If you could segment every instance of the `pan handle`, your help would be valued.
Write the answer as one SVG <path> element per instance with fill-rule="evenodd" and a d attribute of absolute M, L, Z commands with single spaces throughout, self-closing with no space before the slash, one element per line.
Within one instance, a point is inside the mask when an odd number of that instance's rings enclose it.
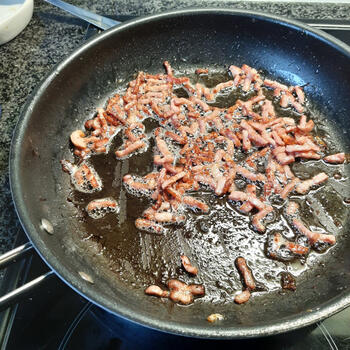
<path fill-rule="evenodd" d="M 52 270 L 30 281 L 4 295 L 0 297 L 0 311 L 1 311 L 12 305 L 17 301 L 27 295 L 27 293 L 54 275 L 54 273 Z M 29 242 L 28 242 L 0 256 L 0 270 L 6 267 L 9 265 L 25 258 L 28 253 L 32 251 L 33 245 Z"/>
<path fill-rule="evenodd" d="M 22 258 L 26 255 L 25 254 L 32 250 L 33 246 L 30 242 L 28 242 L 24 244 L 15 248 L 8 252 L 7 252 L 0 256 L 0 269 L 4 268 L 10 264 L 17 261 L 17 260 Z"/>
<path fill-rule="evenodd" d="M 51 270 L 46 273 L 38 277 L 16 289 L 0 297 L 0 310 L 3 310 L 12 305 L 17 301 L 22 298 L 31 290 L 35 288 L 39 285 L 44 281 L 48 280 L 55 273 Z"/>

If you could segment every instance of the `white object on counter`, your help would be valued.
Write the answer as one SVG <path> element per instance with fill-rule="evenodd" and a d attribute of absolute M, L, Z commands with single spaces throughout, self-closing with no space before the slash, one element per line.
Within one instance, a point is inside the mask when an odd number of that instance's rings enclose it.
<path fill-rule="evenodd" d="M 0 45 L 5 43 L 9 41 L 15 37 L 26 27 L 30 20 L 32 16 L 33 12 L 33 0 L 0 0 Z"/>

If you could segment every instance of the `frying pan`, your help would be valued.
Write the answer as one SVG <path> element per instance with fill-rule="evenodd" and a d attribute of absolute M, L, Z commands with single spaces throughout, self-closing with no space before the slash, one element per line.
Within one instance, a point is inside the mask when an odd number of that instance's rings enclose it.
<path fill-rule="evenodd" d="M 75 205 L 66 201 L 71 194 L 70 178 L 63 173 L 59 163 L 61 159 L 72 159 L 68 135 L 83 125 L 115 90 L 124 86 L 141 70 L 153 73 L 161 71 L 163 61 L 168 60 L 177 72 L 193 72 L 195 67 L 208 67 L 212 71 L 220 71 L 232 64 L 240 65 L 244 63 L 265 71 L 271 77 L 291 84 L 306 85 L 305 90 L 319 114 L 325 116 L 332 129 L 332 141 L 337 149 L 348 152 L 350 145 L 348 136 L 350 103 L 350 48 L 333 37 L 297 22 L 252 12 L 244 12 L 226 9 L 197 9 L 174 11 L 133 20 L 111 29 L 93 38 L 76 50 L 53 70 L 42 84 L 29 98 L 14 134 L 10 160 L 10 178 L 14 202 L 23 228 L 40 255 L 53 271 L 77 292 L 106 310 L 135 322 L 160 330 L 187 336 L 213 338 L 239 338 L 269 335 L 303 327 L 333 314 L 350 305 L 350 293 L 347 289 L 350 283 L 350 240 L 348 236 L 349 223 L 347 209 L 343 214 L 342 228 L 338 233 L 338 244 L 327 254 L 321 255 L 319 262 L 299 278 L 297 291 L 280 296 L 277 291 L 257 295 L 244 306 L 235 305 L 231 299 L 222 303 L 220 282 L 224 279 L 219 268 L 234 269 L 235 251 L 219 255 L 192 244 L 190 227 L 186 237 L 176 233 L 163 237 L 136 233 L 132 223 L 141 210 L 140 199 L 129 199 L 126 220 L 123 227 L 116 222 L 108 222 L 115 227 L 114 235 L 94 240 L 86 239 L 92 231 L 98 236 L 99 227 L 88 222 L 79 209 L 86 198 L 74 196 Z M 207 268 L 217 269 L 217 293 L 215 298 L 199 299 L 191 306 L 185 307 L 144 295 L 144 286 L 173 277 L 186 278 L 177 267 L 170 265 L 171 259 L 181 251 L 188 252 L 190 256 L 204 254 Z M 147 158 L 141 156 L 122 164 L 112 158 L 98 158 L 99 165 L 113 170 L 116 178 L 127 172 L 143 173 L 149 165 Z M 214 311 L 224 314 L 225 318 L 221 323 L 210 325 L 205 318 Z M 104 187 L 118 197 L 121 190 L 120 184 L 110 183 Z M 113 255 L 101 254 L 101 243 L 113 244 Z M 51 235 L 43 229 L 42 218 L 47 220 L 54 226 Z M 343 196 L 349 195 L 346 182 L 341 191 Z M 346 177 L 349 171 L 345 166 L 341 171 Z M 233 281 L 238 276 L 224 277 Z M 211 242 L 214 251 L 215 242 Z"/>

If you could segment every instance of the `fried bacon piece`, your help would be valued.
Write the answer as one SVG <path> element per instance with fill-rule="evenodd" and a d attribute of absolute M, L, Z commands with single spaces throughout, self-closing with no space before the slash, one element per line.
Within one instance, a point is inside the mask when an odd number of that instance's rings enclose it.
<path fill-rule="evenodd" d="M 164 228 L 160 225 L 155 222 L 154 221 L 141 218 L 137 218 L 139 219 L 136 219 L 135 224 L 136 228 L 140 230 L 158 234 L 163 234 L 164 232 Z"/>
<path fill-rule="evenodd" d="M 205 295 L 205 290 L 203 285 L 196 284 L 192 284 L 188 285 L 185 283 L 175 279 L 171 279 L 168 283 L 168 287 L 170 291 L 169 298 L 173 301 L 182 304 L 187 305 L 193 303 L 195 297 L 201 297 Z"/>
<path fill-rule="evenodd" d="M 211 323 L 212 323 L 223 320 L 224 318 L 225 317 L 221 314 L 217 313 L 212 313 L 214 314 L 211 314 L 207 317 L 207 321 Z"/>
<path fill-rule="evenodd" d="M 250 269 L 247 264 L 245 259 L 243 257 L 239 257 L 235 260 L 235 264 L 237 268 L 237 269 L 241 276 L 246 287 L 247 288 L 252 291 L 256 289 L 256 284 L 254 278 Z"/>
<path fill-rule="evenodd" d="M 296 289 L 296 281 L 294 276 L 287 272 L 283 272 L 282 274 L 281 272 L 281 285 L 283 289 L 288 290 L 295 291 Z"/>
<path fill-rule="evenodd" d="M 191 196 L 183 196 L 182 199 L 183 203 L 190 207 L 194 207 L 206 213 L 209 211 L 209 207 L 206 203 Z"/>
<path fill-rule="evenodd" d="M 103 199 L 98 199 L 90 201 L 87 206 L 86 210 L 89 216 L 96 219 L 104 217 L 107 213 L 117 212 L 118 208 L 118 203 L 112 198 L 101 198 Z"/>
<path fill-rule="evenodd" d="M 186 173 L 188 172 L 183 171 L 169 178 L 162 183 L 162 185 L 161 185 L 163 190 L 165 189 L 174 183 L 181 179 L 188 174 Z"/>
<path fill-rule="evenodd" d="M 198 268 L 192 265 L 189 259 L 186 255 L 182 255 L 181 257 L 181 261 L 184 268 L 188 273 L 195 275 L 197 275 L 198 271 Z"/>
<path fill-rule="evenodd" d="M 253 208 L 254 206 L 248 201 L 247 201 L 240 207 L 240 211 L 246 213 L 250 212 Z M 253 184 L 248 184 L 247 187 L 247 193 L 252 195 L 255 196 L 256 196 L 256 186 Z"/>
<path fill-rule="evenodd" d="M 302 115 L 299 122 L 298 127 L 299 130 L 305 133 L 312 131 L 312 130 L 314 126 L 314 122 L 311 120 L 310 119 L 307 123 L 307 117 L 304 115 Z"/>
<path fill-rule="evenodd" d="M 328 163 L 335 164 L 341 164 L 345 162 L 345 153 L 338 153 L 336 154 L 330 155 L 323 158 L 324 161 Z"/>
<path fill-rule="evenodd" d="M 139 149 L 147 147 L 145 142 L 141 140 L 136 140 L 138 141 L 129 144 L 123 149 L 115 152 L 116 156 L 119 158 L 123 158 L 129 155 L 135 151 Z"/>
<path fill-rule="evenodd" d="M 162 290 L 159 286 L 154 285 L 150 285 L 152 286 L 147 287 L 145 291 L 146 294 L 159 297 L 168 297 L 169 295 L 169 291 Z"/>
<path fill-rule="evenodd" d="M 235 302 L 238 304 L 242 304 L 248 302 L 250 298 L 251 294 L 249 290 L 250 289 L 246 289 L 235 296 L 234 301 Z"/>
<path fill-rule="evenodd" d="M 296 191 L 301 194 L 304 194 L 308 192 L 311 188 L 312 187 L 320 184 L 324 182 L 328 179 L 328 175 L 324 173 L 319 173 L 310 179 L 300 182 L 296 187 Z"/>
<path fill-rule="evenodd" d="M 306 255 L 309 253 L 309 248 L 300 244 L 289 241 L 285 238 L 278 232 L 270 234 L 267 240 L 266 246 L 266 250 L 268 257 L 279 260 L 284 261 L 291 261 Z"/>
<path fill-rule="evenodd" d="M 266 228 L 265 227 L 262 222 L 262 221 L 269 213 L 273 212 L 273 207 L 271 206 L 265 206 L 263 209 L 259 210 L 259 212 L 253 216 L 252 223 L 256 230 L 260 232 L 264 232 Z"/>
<path fill-rule="evenodd" d="M 173 162 L 174 158 L 173 154 L 169 151 L 168 147 L 165 141 L 158 136 L 157 135 L 156 140 L 157 146 L 163 157 L 166 163 L 167 162 Z"/>
<path fill-rule="evenodd" d="M 88 142 L 83 131 L 81 130 L 77 130 L 73 132 L 70 137 L 71 141 L 75 147 L 80 148 L 78 149 L 83 149 L 87 147 L 87 144 Z"/>
<path fill-rule="evenodd" d="M 208 71 L 210 71 L 206 68 L 199 68 L 195 70 L 195 73 L 199 75 L 200 74 L 208 74 Z"/>
<path fill-rule="evenodd" d="M 251 181 L 259 181 L 263 182 L 267 179 L 266 178 L 263 174 L 258 173 L 254 173 L 245 168 L 241 166 L 237 166 L 236 169 L 237 173 L 241 175 L 247 179 Z"/>
<path fill-rule="evenodd" d="M 156 179 L 159 175 L 155 173 L 154 173 L 156 177 L 150 177 L 144 182 L 135 181 L 132 176 L 128 174 L 123 177 L 123 182 L 128 186 L 134 190 L 144 192 L 151 191 L 155 189 L 157 185 Z"/>
<path fill-rule="evenodd" d="M 236 201 L 248 201 L 252 206 L 257 208 L 257 209 L 261 210 L 265 209 L 266 205 L 254 195 L 252 191 L 251 192 L 250 194 L 244 192 L 238 191 L 231 191 L 230 196 L 229 194 L 229 199 Z"/>
<path fill-rule="evenodd" d="M 296 177 L 286 185 L 280 194 L 281 198 L 286 199 L 290 192 L 292 192 L 296 186 L 300 181 L 300 179 Z"/>
<path fill-rule="evenodd" d="M 330 234 L 325 234 L 318 232 L 313 232 L 311 231 L 307 228 L 305 226 L 300 220 L 295 218 L 294 220 L 293 218 L 293 224 L 300 233 L 306 236 L 309 240 L 311 245 L 313 245 L 318 242 L 327 243 L 331 245 L 335 244 L 336 240 L 335 236 Z"/>
<path fill-rule="evenodd" d="M 99 176 L 91 165 L 88 165 L 85 161 L 78 166 L 73 164 L 66 160 L 61 160 L 62 169 L 67 172 L 71 175 L 71 182 L 79 192 L 91 193 L 103 190 L 102 189 L 102 182 Z"/>

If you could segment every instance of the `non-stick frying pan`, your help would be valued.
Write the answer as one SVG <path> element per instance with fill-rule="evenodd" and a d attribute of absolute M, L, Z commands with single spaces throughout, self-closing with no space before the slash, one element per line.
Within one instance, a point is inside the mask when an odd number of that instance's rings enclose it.
<path fill-rule="evenodd" d="M 232 64 L 247 64 L 267 72 L 269 76 L 293 84 L 306 85 L 305 90 L 318 113 L 325 116 L 334 136 L 332 141 L 339 150 L 350 151 L 349 136 L 350 48 L 334 38 L 297 22 L 251 12 L 217 9 L 197 9 L 170 12 L 133 20 L 111 29 L 92 39 L 75 51 L 52 71 L 44 82 L 30 97 L 18 124 L 13 139 L 10 164 L 12 193 L 20 220 L 29 238 L 48 265 L 72 288 L 104 309 L 138 323 L 168 332 L 197 337 L 230 338 L 261 336 L 292 330 L 310 324 L 341 310 L 350 304 L 350 294 L 347 288 L 350 284 L 350 240 L 348 236 L 349 223 L 346 210 L 342 214 L 342 228 L 338 234 L 338 243 L 328 254 L 322 255 L 314 267 L 299 278 L 297 292 L 279 295 L 277 291 L 257 295 L 245 305 L 237 306 L 232 301 L 222 302 L 220 292 L 225 292 L 220 284 L 228 275 L 222 276 L 220 268 L 234 270 L 234 252 L 227 251 L 225 256 L 215 253 L 215 242 L 211 242 L 213 249 L 203 252 L 208 255 L 207 269 L 217 268 L 217 293 L 214 297 L 196 301 L 193 305 L 185 307 L 144 295 L 143 286 L 167 277 L 184 277 L 178 267 L 170 264 L 173 254 L 183 251 L 194 257 L 201 254 L 200 248 L 192 243 L 190 227 L 187 234 L 162 237 L 135 233 L 132 223 L 140 210 L 139 200 L 129 201 L 124 227 L 113 221 L 116 236 L 93 241 L 86 239 L 91 230 L 98 235 L 98 224 L 92 230 L 78 208 L 84 199 L 75 197 L 76 205 L 68 202 L 71 190 L 68 176 L 61 171 L 60 159 L 72 159 L 68 136 L 72 131 L 81 127 L 116 89 L 126 85 L 140 70 L 155 73 L 162 70 L 162 62 L 167 59 L 178 72 L 193 72 L 195 67 L 209 67 L 211 71 L 220 71 Z M 141 156 L 121 165 L 112 158 L 96 160 L 113 171 L 116 178 L 127 172 L 142 173 L 149 164 Z M 205 318 L 214 311 L 224 314 L 226 319 L 212 326 Z M 101 241 L 114 245 L 114 255 L 101 254 Z M 42 219 L 48 220 L 54 226 L 52 235 L 43 228 Z M 109 188 L 119 199 L 120 185 L 111 184 Z M 350 195 L 345 181 L 340 195 L 331 198 Z M 347 167 L 340 169 L 347 177 Z M 232 274 L 232 281 L 238 278 Z"/>

